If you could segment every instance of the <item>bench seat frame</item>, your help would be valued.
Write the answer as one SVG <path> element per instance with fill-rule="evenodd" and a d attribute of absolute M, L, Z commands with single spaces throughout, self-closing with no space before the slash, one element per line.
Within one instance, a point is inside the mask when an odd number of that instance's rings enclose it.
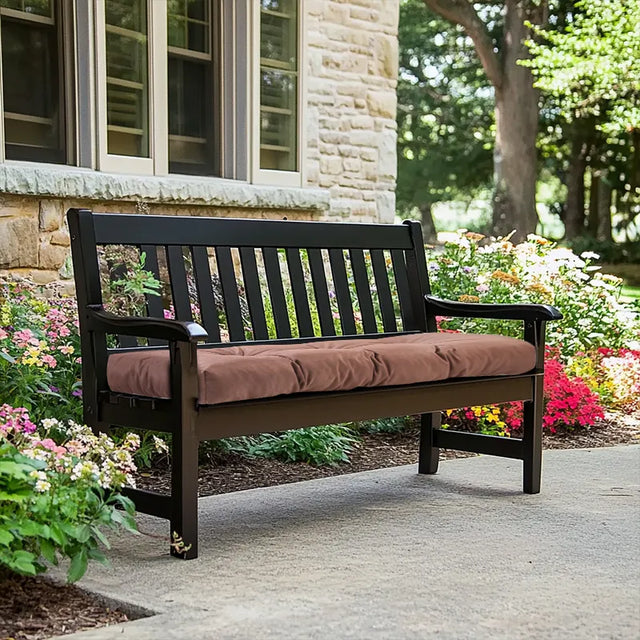
<path fill-rule="evenodd" d="M 472 304 L 441 300 L 430 295 L 420 224 L 408 221 L 403 225 L 369 225 L 262 221 L 95 214 L 87 210 L 71 209 L 68 213 L 78 303 L 83 364 L 84 421 L 95 430 L 107 430 L 115 426 L 171 433 L 172 437 L 172 463 L 170 496 L 137 489 L 126 489 L 139 511 L 169 519 L 172 533 L 183 541 L 183 545 L 171 545 L 171 554 L 188 560 L 198 556 L 198 445 L 202 441 L 325 424 L 416 414 L 422 416 L 418 473 L 436 474 L 440 447 L 523 460 L 523 491 L 538 494 L 541 480 L 544 350 L 545 322 L 562 317 L 554 307 L 530 304 Z M 359 389 L 342 392 L 302 394 L 208 406 L 198 405 L 197 353 L 200 348 L 229 346 L 221 343 L 197 345 L 208 337 L 207 331 L 195 322 L 154 317 L 119 317 L 103 309 L 97 254 L 98 244 L 190 244 L 206 230 L 221 228 L 227 232 L 224 242 L 241 244 L 243 236 L 257 228 L 265 242 L 288 248 L 298 235 L 309 242 L 309 225 L 317 225 L 320 246 L 347 249 L 368 242 L 380 243 L 377 227 L 402 229 L 407 238 L 402 240 L 411 298 L 411 314 L 404 315 L 406 330 L 392 335 L 436 330 L 435 316 L 479 317 L 518 320 L 524 322 L 524 339 L 536 347 L 536 367 L 524 375 L 458 379 L 402 386 Z M 170 354 L 171 399 L 153 399 L 110 392 L 106 380 L 106 336 L 110 334 L 167 341 Z M 451 408 L 524 400 L 523 439 L 509 438 L 440 429 L 440 412 Z M 317 338 L 279 339 L 275 342 L 306 342 L 312 339 L 342 339 L 332 335 Z M 387 333 L 343 336 L 347 339 L 381 337 Z M 277 230 L 277 241 L 268 239 Z M 213 246 L 211 233 L 206 241 Z"/>

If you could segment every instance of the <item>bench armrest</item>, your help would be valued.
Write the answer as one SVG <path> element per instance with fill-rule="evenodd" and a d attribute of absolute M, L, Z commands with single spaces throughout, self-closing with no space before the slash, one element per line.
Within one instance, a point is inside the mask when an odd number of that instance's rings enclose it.
<path fill-rule="evenodd" d="M 147 317 L 125 316 L 119 316 L 105 311 L 101 305 L 89 305 L 86 310 L 91 329 L 104 332 L 138 337 L 164 339 L 174 341 L 195 342 L 206 339 L 208 335 L 204 328 L 194 322 L 185 322 L 169 319 Z"/>
<path fill-rule="evenodd" d="M 550 321 L 563 318 L 561 314 L 554 306 L 538 304 L 503 304 L 467 303 L 441 299 L 430 295 L 425 295 L 425 303 L 428 314 L 445 316 L 496 319 L 532 321 Z"/>

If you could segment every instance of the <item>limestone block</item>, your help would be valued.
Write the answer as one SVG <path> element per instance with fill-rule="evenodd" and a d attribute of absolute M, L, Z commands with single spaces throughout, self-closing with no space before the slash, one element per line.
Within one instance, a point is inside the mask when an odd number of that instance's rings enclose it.
<path fill-rule="evenodd" d="M 361 169 L 362 171 L 362 177 L 367 180 L 376 181 L 378 174 L 378 163 L 374 161 L 363 161 Z"/>
<path fill-rule="evenodd" d="M 342 73 L 352 73 L 362 75 L 366 74 L 368 69 L 368 59 L 363 55 L 355 55 L 348 51 L 343 53 L 326 53 L 323 57 L 323 65 L 325 69 L 338 71 Z"/>
<path fill-rule="evenodd" d="M 369 148 L 361 148 L 359 154 L 362 160 L 369 162 L 377 162 L 378 158 L 378 153 L 377 149 Z"/>
<path fill-rule="evenodd" d="M 361 98 L 356 98 L 354 102 L 354 104 L 355 108 L 359 109 L 363 109 L 367 107 L 367 103 L 365 99 Z"/>
<path fill-rule="evenodd" d="M 68 230 L 63 228 L 53 232 L 50 238 L 50 243 L 54 245 L 64 246 L 66 247 L 70 246 L 70 238 Z"/>
<path fill-rule="evenodd" d="M 361 162 L 359 158 L 355 158 L 346 157 L 344 160 L 344 170 L 352 172 L 359 172 L 361 169 Z"/>
<path fill-rule="evenodd" d="M 379 153 L 378 168 L 378 173 L 379 177 L 388 177 L 395 178 L 397 174 L 397 156 L 396 143 L 397 137 L 394 131 L 386 130 L 378 135 L 378 149 Z"/>
<path fill-rule="evenodd" d="M 395 216 L 395 193 L 392 191 L 387 191 L 383 192 L 379 192 L 376 196 L 376 204 L 378 221 L 382 223 L 393 223 Z"/>
<path fill-rule="evenodd" d="M 336 24 L 345 24 L 347 21 L 349 13 L 348 7 L 332 2 L 324 2 L 323 19 L 324 22 L 330 22 Z"/>
<path fill-rule="evenodd" d="M 337 175 L 341 173 L 343 169 L 343 159 L 339 156 L 326 156 L 320 158 L 320 169 L 321 173 L 326 174 L 333 175 Z"/>
<path fill-rule="evenodd" d="M 317 185 L 319 180 L 320 168 L 320 163 L 317 161 L 312 161 L 308 160 L 304 168 L 306 179 L 308 185 Z"/>
<path fill-rule="evenodd" d="M 29 272 L 29 278 L 36 284 L 41 285 L 48 284 L 54 281 L 58 278 L 58 272 L 54 270 L 46 270 L 34 269 Z"/>
<path fill-rule="evenodd" d="M 40 202 L 39 219 L 39 227 L 41 231 L 52 231 L 58 229 L 62 224 L 64 213 L 62 206 L 62 202 L 55 200 L 43 200 Z"/>
<path fill-rule="evenodd" d="M 38 225 L 36 217 L 24 216 L 0 216 L 0 268 L 10 268 L 36 266 L 38 257 Z"/>
<path fill-rule="evenodd" d="M 379 22 L 379 15 L 378 11 L 372 10 L 368 8 L 362 7 L 352 7 L 350 11 L 350 16 L 352 20 L 358 20 L 374 24 Z"/>
<path fill-rule="evenodd" d="M 366 96 L 368 88 L 367 85 L 361 82 L 340 82 L 337 88 L 337 93 L 343 95 L 350 95 L 357 99 L 360 98 L 366 99 Z"/>
<path fill-rule="evenodd" d="M 38 265 L 40 269 L 51 270 L 58 270 L 64 263 L 69 251 L 67 247 L 52 244 L 45 242 L 40 242 Z"/>
<path fill-rule="evenodd" d="M 355 116 L 350 119 L 350 124 L 353 129 L 366 129 L 371 130 L 374 125 L 374 119 L 370 116 L 364 115 Z"/>
<path fill-rule="evenodd" d="M 339 145 L 338 148 L 339 154 L 344 157 L 355 157 L 359 155 L 359 148 L 348 145 Z"/>
<path fill-rule="evenodd" d="M 392 91 L 369 91 L 367 95 L 367 104 L 369 112 L 372 116 L 376 116 L 393 119 L 395 120 L 396 116 L 397 102 L 396 92 Z"/>
<path fill-rule="evenodd" d="M 358 146 L 364 146 L 371 147 L 377 144 L 377 139 L 381 137 L 375 134 L 371 131 L 365 130 L 353 130 L 348 136 L 348 142 L 353 145 Z"/>
<path fill-rule="evenodd" d="M 374 75 L 381 76 L 387 78 L 396 78 L 398 73 L 398 44 L 397 37 L 382 35 L 377 35 L 375 42 L 375 53 L 376 63 L 374 66 Z"/>

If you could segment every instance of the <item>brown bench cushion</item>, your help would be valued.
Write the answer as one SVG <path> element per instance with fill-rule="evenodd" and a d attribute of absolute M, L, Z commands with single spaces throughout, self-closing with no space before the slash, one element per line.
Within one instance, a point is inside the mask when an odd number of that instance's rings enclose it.
<path fill-rule="evenodd" d="M 523 340 L 494 335 L 441 333 L 403 335 L 372 339 L 332 340 L 297 344 L 274 344 L 198 349 L 199 404 L 208 405 L 307 392 L 339 391 L 360 388 L 410 384 L 441 380 L 449 378 L 523 374 L 535 366 L 535 348 Z M 158 398 L 170 398 L 169 365 L 169 350 L 150 350 L 110 355 L 107 372 L 109 388 L 115 392 Z"/>

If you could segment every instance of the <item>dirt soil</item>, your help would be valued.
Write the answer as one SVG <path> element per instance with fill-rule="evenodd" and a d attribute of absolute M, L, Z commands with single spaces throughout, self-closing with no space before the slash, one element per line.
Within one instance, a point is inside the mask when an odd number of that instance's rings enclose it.
<path fill-rule="evenodd" d="M 332 466 L 318 467 L 302 462 L 295 463 L 259 458 L 250 458 L 237 454 L 214 454 L 210 464 L 200 466 L 199 483 L 199 495 L 204 496 L 275 485 L 382 468 L 418 463 L 419 432 L 417 428 L 397 433 L 364 434 L 362 441 L 350 455 L 350 462 Z M 640 443 L 640 411 L 635 415 L 627 415 L 620 413 L 608 413 L 591 428 L 550 434 L 545 432 L 543 442 L 544 449 L 591 448 L 624 444 Z M 170 479 L 168 466 L 141 470 L 137 483 L 140 488 L 169 492 Z M 475 454 L 449 450 L 441 450 L 441 459 L 468 457 Z"/>
<path fill-rule="evenodd" d="M 93 595 L 73 586 L 58 584 L 45 577 L 28 577 L 0 572 L 0 636 L 0 640 L 39 640 L 95 627 L 125 622 L 130 618 L 121 611 L 111 609 Z"/>
<path fill-rule="evenodd" d="M 85 629 L 123 622 L 129 619 L 124 612 L 108 608 L 97 598 L 73 586 L 57 584 L 45 577 L 31 578 L 0 573 L 0 640 L 39 640 Z M 214 455 L 210 464 L 200 466 L 200 495 L 210 495 L 394 466 L 417 463 L 419 434 L 417 429 L 410 429 L 401 433 L 391 434 L 367 434 L 351 456 L 351 462 L 329 467 L 316 467 L 303 463 L 287 463 L 266 459 L 250 459 L 236 454 Z M 606 418 L 589 429 L 544 435 L 544 447 L 548 449 L 571 448 L 589 448 L 627 444 L 640 444 L 640 411 L 634 415 L 608 413 Z M 141 470 L 138 479 L 138 487 L 167 492 L 169 484 L 168 468 L 159 468 L 152 470 Z M 474 455 L 453 451 L 441 451 L 441 459 Z"/>

